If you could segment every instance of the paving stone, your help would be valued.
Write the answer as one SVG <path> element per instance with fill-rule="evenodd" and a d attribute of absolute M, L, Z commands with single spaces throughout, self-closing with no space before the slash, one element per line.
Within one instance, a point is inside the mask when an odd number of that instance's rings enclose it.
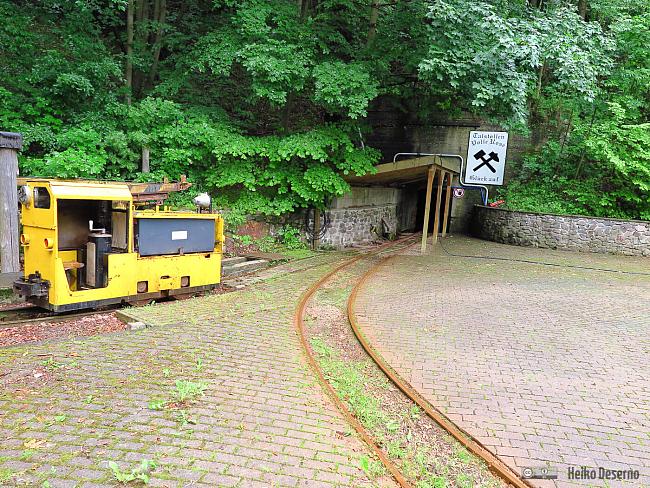
<path fill-rule="evenodd" d="M 344 420 L 327 399 L 304 360 L 292 318 L 298 299 L 307 287 L 344 258 L 346 254 L 323 254 L 318 257 L 263 270 L 258 277 L 245 277 L 247 288 L 241 291 L 131 309 L 127 314 L 149 326 L 142 331 L 83 338 L 78 340 L 0 349 L 0 365 L 14 377 L 24 379 L 8 384 L 0 383 L 0 468 L 31 468 L 20 459 L 26 441 L 44 439 L 37 453 L 58 471 L 49 478 L 52 486 L 101 486 L 115 481 L 107 463 L 114 460 L 124 472 L 136 468 L 142 460 L 155 460 L 159 466 L 153 471 L 150 486 L 240 486 L 295 486 L 304 479 L 318 487 L 324 473 L 336 472 L 339 463 L 358 465 L 359 456 L 367 455 L 366 447 L 356 436 L 340 440 L 335 433 L 346 429 Z M 206 393 L 175 409 L 150 409 L 150 402 L 175 400 L 176 380 L 204 382 Z M 41 366 L 45 355 L 64 366 L 48 371 L 47 381 L 33 382 L 32 370 Z M 360 470 L 345 473 L 350 486 L 370 486 L 373 482 Z M 306 466 L 302 462 L 319 459 L 318 465 Z M 181 410 L 185 412 L 187 423 L 182 422 Z"/>
<path fill-rule="evenodd" d="M 560 477 L 557 486 L 575 486 L 566 478 L 568 466 L 586 462 L 606 468 L 624 462 L 641 470 L 642 479 L 625 486 L 650 486 L 650 347 L 650 277 L 573 268 L 564 265 L 650 272 L 650 261 L 646 258 L 599 255 L 515 247 L 472 239 L 453 237 L 434 247 L 426 256 L 414 250 L 385 263 L 359 293 L 356 312 L 364 334 L 394 369 L 451 419 L 518 470 L 523 466 L 549 463 L 558 467 Z M 554 263 L 560 266 L 533 265 L 506 259 L 530 260 Z M 455 257 L 449 254 L 498 257 L 504 261 Z"/>

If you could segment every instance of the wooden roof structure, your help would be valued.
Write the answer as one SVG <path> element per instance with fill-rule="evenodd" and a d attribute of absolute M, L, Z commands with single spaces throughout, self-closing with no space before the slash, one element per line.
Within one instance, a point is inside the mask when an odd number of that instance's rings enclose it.
<path fill-rule="evenodd" d="M 436 198 L 432 239 L 435 244 L 438 239 L 438 230 L 440 226 L 441 205 L 443 204 L 443 182 L 445 186 L 444 206 L 442 228 L 442 237 L 445 236 L 450 212 L 452 185 L 453 178 L 460 175 L 461 167 L 460 158 L 434 155 L 401 160 L 377 165 L 374 173 L 361 176 L 348 176 L 344 178 L 351 186 L 401 186 L 420 181 L 426 180 L 426 193 L 421 248 L 422 254 L 426 251 L 428 236 L 428 231 L 433 183 L 436 173 L 438 173 Z"/>
<path fill-rule="evenodd" d="M 401 186 L 428 178 L 429 168 L 433 167 L 438 170 L 455 175 L 460 174 L 460 162 L 455 159 L 437 156 L 425 156 L 393 162 L 385 163 L 375 166 L 376 172 L 372 174 L 368 174 L 361 176 L 346 176 L 345 179 L 351 186 Z"/>

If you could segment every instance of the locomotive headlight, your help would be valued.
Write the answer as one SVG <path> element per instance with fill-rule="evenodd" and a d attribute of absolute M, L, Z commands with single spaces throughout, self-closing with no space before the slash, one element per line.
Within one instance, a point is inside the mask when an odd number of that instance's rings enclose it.
<path fill-rule="evenodd" d="M 44 240 L 44 244 L 47 250 L 48 249 L 53 249 L 54 243 L 54 239 L 52 238 L 45 238 Z"/>
<path fill-rule="evenodd" d="M 20 237 L 20 241 L 21 245 L 26 246 L 29 244 L 30 240 L 30 239 L 29 235 L 25 234 L 21 234 Z"/>
<path fill-rule="evenodd" d="M 211 203 L 211 199 L 209 195 L 206 193 L 201 193 L 195 197 L 193 201 L 194 201 L 195 205 L 196 205 L 201 208 L 209 208 Z"/>

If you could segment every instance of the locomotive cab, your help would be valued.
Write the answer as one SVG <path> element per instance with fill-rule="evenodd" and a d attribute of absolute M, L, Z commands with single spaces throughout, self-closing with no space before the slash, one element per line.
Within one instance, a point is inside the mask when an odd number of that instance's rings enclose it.
<path fill-rule="evenodd" d="M 211 213 L 173 212 L 156 206 L 152 210 L 135 207 L 134 197 L 128 184 L 122 183 L 45 180 L 24 180 L 19 192 L 23 228 L 20 239 L 24 252 L 24 277 L 14 282 L 14 291 L 36 305 L 57 312 L 89 308 L 124 302 L 133 302 L 178 294 L 186 294 L 210 289 L 220 282 L 223 224 L 221 216 Z"/>

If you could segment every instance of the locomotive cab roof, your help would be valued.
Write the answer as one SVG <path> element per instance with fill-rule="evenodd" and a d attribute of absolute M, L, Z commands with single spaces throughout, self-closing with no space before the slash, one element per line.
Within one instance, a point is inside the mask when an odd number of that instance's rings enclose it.
<path fill-rule="evenodd" d="M 53 198 L 72 199 L 97 200 L 112 200 L 131 201 L 133 197 L 128 185 L 126 183 L 97 181 L 69 180 L 45 179 L 36 179 L 24 178 L 18 183 L 33 186 L 46 186 L 50 191 Z"/>

